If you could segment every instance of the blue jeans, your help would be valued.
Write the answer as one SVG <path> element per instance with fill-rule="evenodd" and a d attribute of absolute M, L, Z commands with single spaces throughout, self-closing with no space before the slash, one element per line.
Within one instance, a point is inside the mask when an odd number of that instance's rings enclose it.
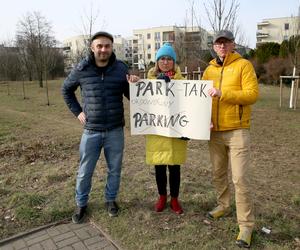
<path fill-rule="evenodd" d="M 104 149 L 104 154 L 107 165 L 107 179 L 105 189 L 105 197 L 106 201 L 115 201 L 117 196 L 120 184 L 121 169 L 122 163 L 124 144 L 124 136 L 123 127 L 119 127 L 114 129 L 102 132 L 85 129 L 82 135 L 80 146 L 80 163 L 77 175 L 76 184 L 76 200 L 77 206 L 82 207 L 87 205 L 90 191 L 92 178 L 96 164 L 100 156 L 102 148 Z"/>

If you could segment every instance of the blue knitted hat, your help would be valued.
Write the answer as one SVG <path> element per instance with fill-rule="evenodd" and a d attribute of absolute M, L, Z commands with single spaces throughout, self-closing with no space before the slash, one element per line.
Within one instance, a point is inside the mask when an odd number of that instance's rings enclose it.
<path fill-rule="evenodd" d="M 176 54 L 171 44 L 169 43 L 165 43 L 157 52 L 156 57 L 156 61 L 157 61 L 163 56 L 167 56 L 171 57 L 174 61 L 175 63 L 176 61 Z"/>

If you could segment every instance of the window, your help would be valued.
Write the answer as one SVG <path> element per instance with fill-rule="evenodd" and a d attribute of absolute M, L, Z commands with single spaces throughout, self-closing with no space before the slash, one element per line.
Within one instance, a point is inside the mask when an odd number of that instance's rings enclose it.
<path fill-rule="evenodd" d="M 151 34 L 149 33 L 147 33 L 147 39 L 151 39 Z"/>
<path fill-rule="evenodd" d="M 160 40 L 160 32 L 155 32 L 155 40 Z"/>
<path fill-rule="evenodd" d="M 287 41 L 288 39 L 289 41 L 288 35 L 284 35 L 283 40 Z"/>
<path fill-rule="evenodd" d="M 151 48 L 151 44 L 148 44 L 147 47 L 148 50 L 152 49 Z"/>
<path fill-rule="evenodd" d="M 160 43 L 155 43 L 155 50 L 158 50 L 160 47 Z"/>
<path fill-rule="evenodd" d="M 289 23 L 285 23 L 284 26 L 284 30 L 289 30 Z"/>
<path fill-rule="evenodd" d="M 151 58 L 151 54 L 147 54 L 148 59 L 150 60 Z"/>
<path fill-rule="evenodd" d="M 175 40 L 175 35 L 173 31 L 169 32 L 163 32 L 163 41 L 172 42 Z"/>

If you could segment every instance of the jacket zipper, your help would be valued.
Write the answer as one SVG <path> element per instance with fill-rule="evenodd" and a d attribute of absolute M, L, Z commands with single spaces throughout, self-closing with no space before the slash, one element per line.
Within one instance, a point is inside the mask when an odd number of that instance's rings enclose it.
<path fill-rule="evenodd" d="M 103 103 L 104 108 L 106 111 L 106 104 L 105 95 L 102 97 L 104 98 Z M 104 118 L 104 122 L 106 125 L 107 121 L 107 112 L 105 112 Z M 102 72 L 101 75 L 101 80 L 104 85 L 104 72 Z M 105 90 L 105 85 L 104 87 L 104 92 Z"/>
<path fill-rule="evenodd" d="M 220 98 L 218 98 L 217 103 L 217 122 L 216 127 L 218 131 L 219 129 L 219 110 L 220 102 Z M 222 65 L 221 74 L 219 88 L 220 91 L 222 86 L 223 72 L 224 68 Z"/>

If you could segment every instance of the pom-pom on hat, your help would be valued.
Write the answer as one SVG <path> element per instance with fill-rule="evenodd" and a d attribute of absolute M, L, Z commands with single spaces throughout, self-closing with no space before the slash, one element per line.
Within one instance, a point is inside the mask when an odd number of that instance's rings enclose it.
<path fill-rule="evenodd" d="M 156 61 L 158 61 L 161 57 L 166 56 L 167 56 L 171 57 L 174 61 L 175 63 L 176 61 L 176 55 L 175 51 L 170 43 L 166 43 L 157 51 L 156 56 Z"/>

